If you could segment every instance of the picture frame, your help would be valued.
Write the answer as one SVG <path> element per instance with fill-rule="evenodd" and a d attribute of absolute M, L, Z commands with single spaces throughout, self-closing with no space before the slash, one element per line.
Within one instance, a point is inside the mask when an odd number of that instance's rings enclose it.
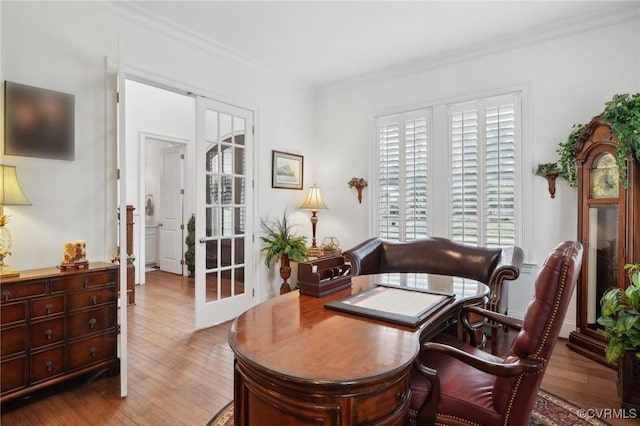
<path fill-rule="evenodd" d="M 303 190 L 303 185 L 304 159 L 302 155 L 273 150 L 272 153 L 272 188 L 279 188 Z"/>
<path fill-rule="evenodd" d="M 4 104 L 5 108 L 4 121 L 4 154 L 9 155 L 55 159 L 73 161 L 75 157 L 74 139 L 75 135 L 75 99 L 74 95 L 8 81 L 4 81 Z"/>

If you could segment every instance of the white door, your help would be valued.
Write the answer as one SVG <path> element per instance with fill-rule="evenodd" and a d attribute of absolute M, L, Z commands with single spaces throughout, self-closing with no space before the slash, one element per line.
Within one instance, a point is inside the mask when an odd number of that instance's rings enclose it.
<path fill-rule="evenodd" d="M 197 96 L 196 137 L 196 256 L 195 276 L 196 298 L 196 328 L 201 329 L 235 318 L 251 306 L 254 299 L 252 240 L 253 194 L 253 115 L 251 111 Z"/>
<path fill-rule="evenodd" d="M 160 270 L 176 274 L 182 274 L 183 232 L 181 228 L 183 221 L 183 170 L 182 166 L 184 159 L 182 146 L 175 146 L 162 151 L 161 201 L 159 223 L 159 248 L 160 254 L 159 258 Z"/>
<path fill-rule="evenodd" d="M 126 134 L 125 111 L 125 77 L 122 53 L 119 53 L 116 87 L 117 95 L 112 97 L 117 100 L 116 106 L 117 148 L 118 187 L 118 209 L 119 213 L 118 240 L 121 257 L 119 272 L 119 279 L 118 322 L 120 329 L 118 337 L 118 355 L 120 359 L 120 396 L 125 398 L 128 394 L 128 335 L 127 308 L 128 304 L 127 281 L 127 250 L 126 197 L 127 184 L 126 179 Z"/>

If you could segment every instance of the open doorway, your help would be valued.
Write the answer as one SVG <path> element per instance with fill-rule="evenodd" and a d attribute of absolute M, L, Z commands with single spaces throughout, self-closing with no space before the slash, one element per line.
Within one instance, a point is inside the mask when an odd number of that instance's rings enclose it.
<path fill-rule="evenodd" d="M 144 135 L 145 159 L 144 191 L 145 196 L 144 207 L 144 244 L 144 262 L 145 272 L 157 270 L 183 275 L 184 231 L 184 168 L 184 145 L 159 136 Z"/>
<path fill-rule="evenodd" d="M 125 105 L 126 119 L 127 181 L 127 204 L 134 205 L 133 246 L 136 284 L 146 284 L 146 267 L 157 268 L 179 275 L 184 275 L 183 255 L 186 250 L 184 239 L 185 217 L 189 218 L 194 210 L 194 194 L 187 189 L 192 188 L 196 173 L 186 165 L 195 162 L 195 100 L 194 96 L 142 81 L 126 78 L 125 82 L 126 90 Z"/>

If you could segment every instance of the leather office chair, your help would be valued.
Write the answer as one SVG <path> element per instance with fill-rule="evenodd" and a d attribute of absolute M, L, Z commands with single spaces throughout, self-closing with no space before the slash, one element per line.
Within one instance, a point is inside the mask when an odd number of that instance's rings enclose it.
<path fill-rule="evenodd" d="M 580 270 L 582 259 L 582 245 L 577 242 L 564 241 L 549 253 L 535 281 L 535 296 L 528 306 L 522 322 L 479 307 L 469 307 L 466 311 L 484 315 L 490 319 L 519 330 L 508 353 L 504 359 L 488 353 L 444 333 L 432 341 L 424 344 L 414 364 L 411 377 L 411 397 L 408 424 L 431 425 L 435 424 L 456 425 L 527 425 L 547 363 L 557 339 Z"/>

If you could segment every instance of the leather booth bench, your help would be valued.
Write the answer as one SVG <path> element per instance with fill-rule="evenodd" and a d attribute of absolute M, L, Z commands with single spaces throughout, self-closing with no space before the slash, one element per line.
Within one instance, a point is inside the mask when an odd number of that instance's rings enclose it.
<path fill-rule="evenodd" d="M 508 302 L 508 286 L 502 285 L 504 281 L 518 278 L 523 259 L 523 250 L 516 246 L 496 248 L 479 247 L 460 243 L 441 237 L 431 237 L 405 242 L 388 241 L 380 238 L 371 238 L 344 252 L 343 256 L 350 262 L 353 276 L 359 275 L 398 272 L 419 272 L 462 277 L 479 281 L 489 286 L 490 292 L 487 309 L 503 314 L 507 314 Z M 496 339 L 492 339 L 492 351 L 495 352 Z"/>

